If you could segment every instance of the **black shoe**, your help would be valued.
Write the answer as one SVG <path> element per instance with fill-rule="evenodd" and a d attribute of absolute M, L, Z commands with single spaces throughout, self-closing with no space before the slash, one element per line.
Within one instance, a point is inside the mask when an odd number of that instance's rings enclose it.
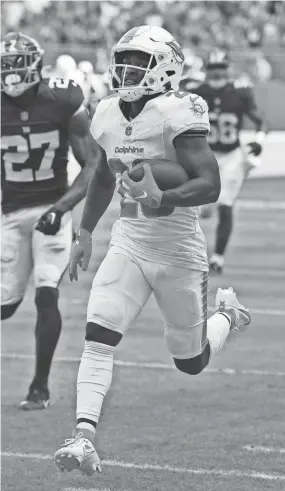
<path fill-rule="evenodd" d="M 21 402 L 19 406 L 20 409 L 28 411 L 33 410 L 40 410 L 45 409 L 49 406 L 50 402 L 50 397 L 49 390 L 46 388 L 30 388 L 29 392 L 25 400 L 21 401 Z"/>

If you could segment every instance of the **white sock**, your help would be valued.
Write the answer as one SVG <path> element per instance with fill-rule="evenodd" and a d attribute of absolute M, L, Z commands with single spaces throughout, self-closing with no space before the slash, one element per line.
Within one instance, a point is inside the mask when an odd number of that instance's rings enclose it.
<path fill-rule="evenodd" d="M 104 398 L 108 391 L 111 385 L 113 369 L 114 347 L 107 345 L 90 341 L 85 341 L 85 345 L 78 373 L 77 384 L 77 420 L 80 418 L 88 419 L 97 423 L 100 415 Z M 92 426 L 82 422 L 77 425 L 78 430 L 80 424 L 82 429 L 95 429 Z"/>
<path fill-rule="evenodd" d="M 221 350 L 225 343 L 230 331 L 230 326 L 231 320 L 229 315 L 218 313 L 216 313 L 208 319 L 207 326 L 207 337 L 209 341 L 211 352 L 211 356 L 213 356 Z"/>

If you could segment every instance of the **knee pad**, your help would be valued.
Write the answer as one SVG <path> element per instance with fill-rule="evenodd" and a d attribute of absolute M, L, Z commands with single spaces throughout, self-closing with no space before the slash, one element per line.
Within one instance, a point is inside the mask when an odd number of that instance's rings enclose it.
<path fill-rule="evenodd" d="M 86 328 L 86 332 L 85 341 L 91 341 L 104 344 L 111 346 L 115 346 L 119 343 L 122 338 L 122 334 L 112 330 L 104 327 L 92 322 L 87 322 Z"/>
<path fill-rule="evenodd" d="M 23 299 L 22 299 L 17 302 L 13 304 L 5 305 L 1 305 L 1 320 L 5 320 L 13 316 L 18 307 L 21 303 Z"/>
<path fill-rule="evenodd" d="M 193 358 L 185 359 L 178 359 L 174 358 L 174 362 L 179 371 L 183 372 L 190 375 L 196 375 L 202 372 L 204 369 L 208 364 L 210 356 L 210 346 L 208 342 L 203 352 L 199 355 Z"/>
<path fill-rule="evenodd" d="M 59 294 L 59 292 L 57 288 L 50 287 L 46 286 L 47 287 L 40 287 L 36 289 L 35 302 L 37 309 L 41 309 L 51 307 L 49 306 L 57 305 Z"/>

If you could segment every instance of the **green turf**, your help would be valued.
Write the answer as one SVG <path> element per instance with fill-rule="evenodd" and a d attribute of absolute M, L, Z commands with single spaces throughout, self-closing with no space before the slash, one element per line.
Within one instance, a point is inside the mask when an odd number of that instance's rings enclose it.
<path fill-rule="evenodd" d="M 252 327 L 246 333 L 233 334 L 226 347 L 211 363 L 211 368 L 234 368 L 238 370 L 261 370 L 273 373 L 268 375 L 211 373 L 206 372 L 197 377 L 188 377 L 177 370 L 115 366 L 113 384 L 107 397 L 97 435 L 98 451 L 103 460 L 119 460 L 127 463 L 169 465 L 187 469 L 232 470 L 248 473 L 252 471 L 281 475 L 285 480 L 284 465 L 284 454 L 249 453 L 242 448 L 250 444 L 280 448 L 284 447 L 284 377 L 273 372 L 284 372 L 284 317 L 258 313 L 253 316 Z M 51 461 L 12 456 L 2 458 L 2 491 L 62 491 L 74 488 L 90 490 L 134 491 L 248 491 L 285 490 L 285 481 L 271 481 L 254 477 L 199 475 L 162 470 L 141 470 L 103 465 L 103 473 L 90 479 L 78 473 L 61 475 Z M 223 278 L 211 278 L 209 299 L 212 306 L 216 286 L 233 286 L 239 293 L 242 301 L 257 311 L 267 309 L 284 310 L 284 280 L 280 274 L 284 269 L 284 221 L 282 212 L 237 209 L 235 230 L 229 250 Z M 51 455 L 71 432 L 74 423 L 77 361 L 54 362 L 51 379 L 52 405 L 46 412 L 22 413 L 16 408 L 20 399 L 26 392 L 33 370 L 33 359 L 11 359 L 4 357 L 2 361 L 2 451 L 27 454 L 35 453 Z M 80 284 L 70 284 L 66 276 L 61 286 L 61 305 L 65 325 L 55 357 L 80 357 L 84 340 L 85 310 L 92 278 L 100 259 L 104 256 L 114 213 L 109 211 L 101 222 L 94 239 L 94 255 L 88 273 L 80 273 Z M 119 346 L 116 358 L 124 361 L 172 363 L 163 339 L 163 325 L 153 299 Z M 2 326 L 2 349 L 3 353 L 33 354 L 34 346 L 33 333 L 35 317 L 33 290 L 30 286 L 25 300 L 14 317 Z M 244 199 L 282 199 L 280 180 L 249 180 L 241 194 Z M 211 244 L 213 237 L 213 222 L 207 220 L 203 225 Z"/>

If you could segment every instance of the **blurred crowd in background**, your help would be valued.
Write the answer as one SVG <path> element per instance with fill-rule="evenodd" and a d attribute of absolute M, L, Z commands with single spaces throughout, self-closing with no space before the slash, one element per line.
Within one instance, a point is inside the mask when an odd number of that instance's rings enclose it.
<path fill-rule="evenodd" d="M 124 32 L 132 27 L 146 23 L 162 26 L 171 32 L 184 48 L 188 65 L 202 66 L 201 62 L 211 48 L 218 47 L 225 49 L 231 53 L 238 69 L 253 82 L 266 82 L 272 79 L 285 80 L 285 2 L 281 1 L 216 1 L 174 1 L 170 0 L 158 1 L 75 1 L 28 0 L 19 2 L 14 1 L 2 2 L 2 34 L 11 30 L 19 30 L 35 38 L 41 42 L 46 52 L 46 61 L 53 64 L 58 56 L 63 53 L 72 55 L 76 61 L 90 60 L 99 74 L 105 73 L 108 63 L 108 52 Z"/>

